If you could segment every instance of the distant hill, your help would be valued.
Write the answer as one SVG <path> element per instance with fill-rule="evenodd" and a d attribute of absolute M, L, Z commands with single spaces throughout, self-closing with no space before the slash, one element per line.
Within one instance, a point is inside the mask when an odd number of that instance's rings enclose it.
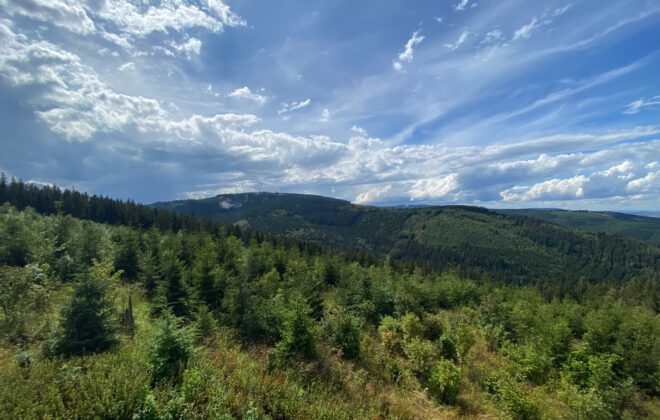
<path fill-rule="evenodd" d="M 595 281 L 608 281 L 619 282 L 644 273 L 655 275 L 660 271 L 660 248 L 651 244 L 621 237 L 578 230 L 524 215 L 499 213 L 484 208 L 464 206 L 434 206 L 415 208 L 377 207 L 354 205 L 347 201 L 311 195 L 270 193 L 246 193 L 221 195 L 205 199 L 154 203 L 155 207 L 211 219 L 223 223 L 233 223 L 267 233 L 281 234 L 355 251 L 366 250 L 439 269 L 455 266 L 476 271 L 511 282 L 524 282 L 537 280 L 572 281 L 582 277 Z"/>
<path fill-rule="evenodd" d="M 650 242 L 660 247 L 660 218 L 614 212 L 573 211 L 554 209 L 517 209 L 515 210 L 497 210 L 497 212 L 505 214 L 527 216 L 562 225 L 587 231 L 614 234 Z"/>

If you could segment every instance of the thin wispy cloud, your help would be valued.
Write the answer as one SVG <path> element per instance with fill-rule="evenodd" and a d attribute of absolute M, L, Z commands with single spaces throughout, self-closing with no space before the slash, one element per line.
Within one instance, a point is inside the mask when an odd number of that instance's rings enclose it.
<path fill-rule="evenodd" d="M 279 114 L 283 114 L 299 110 L 307 107 L 312 103 L 310 98 L 300 101 L 295 101 L 288 103 L 282 103 L 282 105 L 278 112 Z"/>
<path fill-rule="evenodd" d="M 456 50 L 457 49 L 466 42 L 466 41 L 471 34 L 467 29 L 464 29 L 460 34 L 457 39 L 454 43 L 449 43 L 445 44 L 445 47 L 452 51 Z"/>
<path fill-rule="evenodd" d="M 419 31 L 417 31 L 412 34 L 411 38 L 407 41 L 403 51 L 398 55 L 396 60 L 393 61 L 393 68 L 398 71 L 403 71 L 405 63 L 412 63 L 414 56 L 414 50 L 415 46 L 419 45 L 426 37 L 419 35 Z"/>
<path fill-rule="evenodd" d="M 624 114 L 633 115 L 638 113 L 646 109 L 660 109 L 660 95 L 648 98 L 641 98 L 632 102 L 628 104 L 626 108 L 623 112 Z"/>

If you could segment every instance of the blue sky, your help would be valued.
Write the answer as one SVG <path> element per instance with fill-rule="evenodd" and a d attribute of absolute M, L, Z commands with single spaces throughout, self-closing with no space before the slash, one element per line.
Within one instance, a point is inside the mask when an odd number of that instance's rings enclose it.
<path fill-rule="evenodd" d="M 0 0 L 0 171 L 35 182 L 54 183 L 94 193 L 146 202 L 247 191 L 310 192 L 366 204 L 464 203 L 495 207 L 556 207 L 590 209 L 658 210 L 660 193 L 660 3 L 651 0 L 591 1 L 454 0 L 450 1 L 349 1 L 151 0 Z"/>

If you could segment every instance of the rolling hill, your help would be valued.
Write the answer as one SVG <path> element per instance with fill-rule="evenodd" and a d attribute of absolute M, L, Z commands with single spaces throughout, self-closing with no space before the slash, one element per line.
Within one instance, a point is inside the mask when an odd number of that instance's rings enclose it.
<path fill-rule="evenodd" d="M 581 277 L 596 281 L 621 282 L 638 275 L 650 274 L 655 276 L 660 270 L 660 248 L 649 243 L 613 235 L 579 230 L 520 214 L 505 214 L 478 207 L 460 206 L 435 206 L 412 208 L 388 208 L 354 205 L 347 201 L 311 195 L 271 193 L 245 193 L 241 194 L 228 194 L 200 200 L 184 200 L 153 204 L 157 208 L 162 208 L 185 214 L 191 214 L 223 223 L 232 223 L 266 233 L 281 234 L 345 249 L 370 251 L 400 260 L 411 261 L 436 269 L 459 267 L 511 282 L 550 280 L 562 282 L 576 280 Z"/>
<path fill-rule="evenodd" d="M 598 232 L 619 235 L 649 242 L 660 247 L 660 218 L 611 212 L 573 211 L 554 209 L 517 209 L 513 210 L 496 210 L 503 214 L 527 216 L 573 228 L 594 232 Z"/>

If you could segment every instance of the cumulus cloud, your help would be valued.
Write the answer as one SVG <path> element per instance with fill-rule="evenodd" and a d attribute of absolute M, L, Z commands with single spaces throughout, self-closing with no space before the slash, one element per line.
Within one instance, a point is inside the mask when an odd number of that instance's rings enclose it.
<path fill-rule="evenodd" d="M 167 33 L 169 31 L 181 32 L 191 28 L 201 28 L 220 33 L 225 27 L 244 26 L 246 22 L 233 13 L 225 4 L 218 0 L 210 0 L 205 3 L 205 7 L 176 1 L 170 2 L 166 1 L 155 5 L 145 5 L 128 0 L 107 0 L 95 14 L 100 19 L 111 22 L 119 28 L 121 32 L 139 37 L 144 37 L 155 32 Z"/>
<path fill-rule="evenodd" d="M 173 50 L 181 54 L 190 59 L 195 55 L 199 55 L 201 50 L 202 44 L 201 40 L 197 38 L 192 37 L 181 43 L 171 42 L 170 45 Z"/>
<path fill-rule="evenodd" d="M 595 199 L 616 197 L 650 192 L 650 188 L 659 189 L 654 182 L 660 175 L 660 171 L 648 171 L 656 166 L 652 164 L 636 164 L 628 160 L 624 161 L 605 170 L 594 172 L 588 175 L 579 175 L 567 178 L 555 178 L 528 186 L 515 186 L 501 192 L 501 196 L 504 201 L 550 201 L 584 199 Z"/>
<path fill-rule="evenodd" d="M 397 71 L 404 71 L 404 63 L 409 63 L 413 61 L 414 47 L 420 44 L 425 38 L 424 36 L 420 36 L 418 30 L 412 34 L 411 38 L 407 41 L 403 51 L 398 55 L 396 60 L 393 61 L 393 68 Z"/>
<path fill-rule="evenodd" d="M 280 104 L 282 105 L 279 111 L 278 112 L 280 115 L 283 114 L 302 109 L 310 105 L 312 100 L 308 98 L 302 101 L 294 101 L 290 103 L 284 103 Z"/>
<path fill-rule="evenodd" d="M 371 188 L 364 192 L 360 194 L 355 198 L 354 202 L 358 204 L 365 204 L 378 202 L 388 197 L 388 195 L 392 190 L 392 185 L 384 185 Z"/>
<path fill-rule="evenodd" d="M 641 98 L 628 104 L 626 108 L 623 112 L 625 114 L 630 114 L 628 115 L 636 114 L 645 109 L 650 108 L 652 109 L 660 107 L 660 95 L 648 98 Z"/>
<path fill-rule="evenodd" d="M 459 189 L 458 174 L 453 173 L 451 174 L 437 178 L 428 178 L 417 181 L 413 184 L 410 190 L 410 200 L 427 199 L 438 199 L 446 197 L 449 194 L 458 190 Z"/>
<path fill-rule="evenodd" d="M 66 29 L 81 35 L 87 35 L 95 32 L 96 27 L 93 21 L 90 17 L 84 3 L 74 0 L 0 0 L 0 6 L 11 16 L 18 15 L 25 16 L 38 21 L 51 23 L 56 26 Z"/>
<path fill-rule="evenodd" d="M 133 0 L 78 1 L 74 0 L 0 0 L 0 5 L 9 16 L 20 15 L 38 21 L 54 25 L 79 35 L 87 36 L 95 34 L 127 51 L 134 51 L 134 40 L 144 38 L 153 33 L 184 35 L 184 40 L 180 42 L 171 41 L 169 45 L 174 51 L 189 57 L 200 53 L 201 42 L 198 38 L 187 38 L 186 31 L 193 29 L 202 29 L 217 33 L 222 32 L 225 27 L 245 26 L 246 22 L 232 11 L 222 0 L 207 0 L 200 3 L 192 3 L 170 0 L 152 3 Z"/>
<path fill-rule="evenodd" d="M 226 95 L 232 98 L 252 101 L 260 105 L 264 105 L 267 101 L 267 97 L 258 93 L 251 91 L 249 87 L 245 86 L 233 91 Z"/>

